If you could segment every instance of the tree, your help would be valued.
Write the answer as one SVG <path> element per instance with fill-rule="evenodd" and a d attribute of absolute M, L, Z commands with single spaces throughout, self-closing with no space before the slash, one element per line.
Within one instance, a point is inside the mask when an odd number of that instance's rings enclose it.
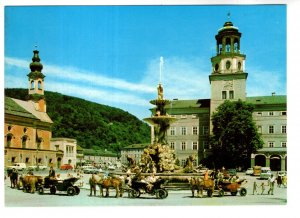
<path fill-rule="evenodd" d="M 250 166 L 251 154 L 255 152 L 263 146 L 263 142 L 257 131 L 257 128 L 253 120 L 252 115 L 255 106 L 239 100 L 234 102 L 230 101 L 226 101 L 218 107 L 212 116 L 213 134 L 210 139 L 210 143 L 212 147 L 214 165 L 219 168 L 223 166 L 230 168 L 241 167 L 245 168 Z"/>

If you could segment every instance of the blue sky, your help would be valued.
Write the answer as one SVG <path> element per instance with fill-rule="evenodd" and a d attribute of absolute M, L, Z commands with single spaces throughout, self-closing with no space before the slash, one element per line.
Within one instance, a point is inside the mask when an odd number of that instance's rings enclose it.
<path fill-rule="evenodd" d="M 149 116 L 150 100 L 156 98 L 156 87 L 159 81 L 160 56 L 164 58 L 162 81 L 164 88 L 165 98 L 191 99 L 210 98 L 209 76 L 211 72 L 210 58 L 215 55 L 215 35 L 227 20 L 227 12 L 231 13 L 230 19 L 242 34 L 241 43 L 241 52 L 246 54 L 246 69 L 248 73 L 247 88 L 247 96 L 271 95 L 274 91 L 277 95 L 286 94 L 286 74 L 287 62 L 286 55 L 287 14 L 285 5 L 247 5 L 239 6 L 226 5 L 222 6 L 34 6 L 6 6 L 4 10 L 5 26 L 4 38 L 5 42 L 4 87 L 27 88 L 27 76 L 34 48 L 38 45 L 41 61 L 44 66 L 43 72 L 46 76 L 45 81 L 45 89 L 124 109 L 141 119 Z"/>

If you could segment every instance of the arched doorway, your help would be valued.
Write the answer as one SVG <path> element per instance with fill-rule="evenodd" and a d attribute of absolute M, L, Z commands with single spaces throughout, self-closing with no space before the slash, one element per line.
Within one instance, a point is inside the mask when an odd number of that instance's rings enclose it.
<path fill-rule="evenodd" d="M 256 155 L 255 158 L 255 166 L 260 166 L 265 167 L 266 165 L 266 157 L 263 155 Z"/>
<path fill-rule="evenodd" d="M 280 171 L 281 169 L 281 156 L 279 155 L 271 155 L 270 158 L 270 169 L 273 171 Z"/>

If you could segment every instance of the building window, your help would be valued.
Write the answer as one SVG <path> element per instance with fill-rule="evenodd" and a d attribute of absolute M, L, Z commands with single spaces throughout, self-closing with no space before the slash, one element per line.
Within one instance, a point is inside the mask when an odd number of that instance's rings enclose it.
<path fill-rule="evenodd" d="M 27 140 L 28 137 L 26 135 L 22 137 L 22 148 L 26 148 Z"/>
<path fill-rule="evenodd" d="M 38 89 L 41 90 L 42 89 L 41 85 L 41 81 L 38 81 Z"/>
<path fill-rule="evenodd" d="M 60 150 L 59 149 L 59 145 L 55 145 L 56 151 Z"/>
<path fill-rule="evenodd" d="M 198 150 L 198 142 L 193 142 L 193 150 Z"/>
<path fill-rule="evenodd" d="M 210 149 L 208 141 L 203 141 L 203 145 L 204 149 Z"/>
<path fill-rule="evenodd" d="M 181 146 L 182 150 L 186 150 L 186 142 L 181 142 Z"/>
<path fill-rule="evenodd" d="M 193 127 L 193 135 L 198 135 L 198 127 Z"/>
<path fill-rule="evenodd" d="M 186 163 L 186 160 L 182 159 L 184 160 L 181 160 L 181 166 L 183 166 L 184 167 Z"/>
<path fill-rule="evenodd" d="M 175 127 L 171 127 L 170 130 L 170 135 L 175 135 Z"/>
<path fill-rule="evenodd" d="M 187 133 L 187 128 L 185 127 L 181 127 L 181 135 L 186 135 Z"/>
<path fill-rule="evenodd" d="M 287 112 L 286 111 L 282 111 L 281 114 L 282 116 L 286 116 L 287 114 Z"/>
<path fill-rule="evenodd" d="M 287 143 L 285 142 L 281 142 L 281 147 L 286 148 L 287 147 Z"/>
<path fill-rule="evenodd" d="M 286 125 L 282 125 L 284 126 L 281 126 L 281 133 L 282 133 L 286 134 L 287 132 Z"/>
<path fill-rule="evenodd" d="M 25 159 L 25 163 L 29 163 L 29 157 L 26 157 Z"/>
<path fill-rule="evenodd" d="M 268 142 L 268 146 L 271 148 L 275 147 L 274 146 L 274 142 Z"/>
<path fill-rule="evenodd" d="M 262 116 L 262 112 L 257 112 L 258 117 L 259 116 Z"/>
<path fill-rule="evenodd" d="M 269 127 L 269 134 L 273 134 L 274 132 L 274 126 L 272 125 L 270 126 Z"/>
<path fill-rule="evenodd" d="M 170 142 L 170 145 L 171 149 L 175 150 L 175 142 Z"/>
<path fill-rule="evenodd" d="M 209 131 L 208 127 L 209 126 L 203 126 L 203 135 L 208 135 L 208 129 Z"/>
<path fill-rule="evenodd" d="M 274 114 L 274 112 L 272 110 L 270 113 L 269 111 L 269 116 L 273 116 Z"/>
<path fill-rule="evenodd" d="M 260 125 L 257 126 L 258 133 L 262 134 L 262 126 Z"/>
<path fill-rule="evenodd" d="M 234 91 L 229 91 L 229 99 L 234 99 Z"/>
<path fill-rule="evenodd" d="M 194 119 L 198 118 L 197 117 L 197 115 L 193 114 L 192 117 Z"/>
<path fill-rule="evenodd" d="M 11 146 L 12 134 L 8 134 L 7 137 L 7 147 L 10 147 Z"/>
<path fill-rule="evenodd" d="M 227 94 L 226 91 L 222 91 L 222 99 L 226 99 L 227 98 Z"/>
<path fill-rule="evenodd" d="M 30 89 L 34 89 L 34 81 L 32 80 L 30 85 Z"/>

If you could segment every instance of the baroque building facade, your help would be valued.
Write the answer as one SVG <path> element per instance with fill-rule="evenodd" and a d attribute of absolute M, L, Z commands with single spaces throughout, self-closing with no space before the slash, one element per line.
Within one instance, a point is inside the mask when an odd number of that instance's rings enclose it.
<path fill-rule="evenodd" d="M 234 26 L 232 22 L 227 21 L 215 36 L 216 42 L 216 54 L 211 60 L 212 70 L 209 79 L 211 90 L 211 99 L 205 99 L 183 100 L 174 99 L 166 109 L 168 114 L 178 119 L 176 122 L 172 123 L 167 133 L 167 139 L 168 143 L 175 151 L 176 155 L 179 160 L 181 165 L 184 166 L 186 158 L 192 154 L 195 158 L 195 165 L 199 164 L 202 159 L 208 157 L 210 154 L 209 136 L 212 131 L 211 115 L 215 112 L 216 108 L 226 100 L 236 101 L 240 99 L 248 103 L 252 103 L 255 108 L 253 114 L 253 118 L 264 142 L 263 148 L 259 150 L 251 156 L 251 167 L 256 165 L 263 166 L 267 166 L 276 171 L 287 169 L 287 104 L 285 95 L 278 96 L 273 93 L 269 96 L 264 96 L 248 97 L 246 94 L 246 82 L 248 74 L 245 70 L 246 55 L 240 53 L 241 41 L 241 34 L 238 28 Z"/>
<path fill-rule="evenodd" d="M 57 155 L 58 155 L 56 151 L 50 148 L 50 140 L 52 136 L 51 128 L 53 123 L 51 119 L 46 112 L 46 103 L 44 95 L 44 81 L 45 75 L 41 72 L 44 66 L 40 63 L 39 50 L 33 50 L 34 54 L 30 66 L 31 71 L 28 75 L 28 100 L 24 101 L 17 99 L 5 97 L 4 149 L 4 156 L 5 166 L 8 166 L 18 162 L 26 163 L 27 166 L 36 165 L 44 165 L 48 166 L 52 165 L 56 166 Z"/>

